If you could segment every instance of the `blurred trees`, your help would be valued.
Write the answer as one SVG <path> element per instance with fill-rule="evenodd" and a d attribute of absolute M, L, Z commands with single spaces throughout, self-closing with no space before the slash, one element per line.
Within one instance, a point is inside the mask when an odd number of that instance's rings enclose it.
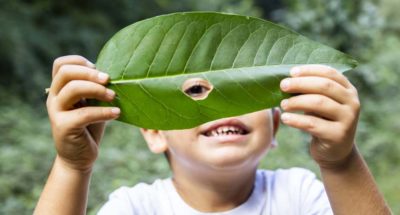
<path fill-rule="evenodd" d="M 358 88 L 363 107 L 358 132 L 358 144 L 387 199 L 390 203 L 395 213 L 400 213 L 400 198 L 398 194 L 400 173 L 399 112 L 400 75 L 398 71 L 400 67 L 400 16 L 396 9 L 400 7 L 399 0 L 357 0 L 353 1 L 335 0 L 307 0 L 303 1 L 281 0 L 223 0 L 219 1 L 207 0 L 202 1 L 192 0 L 116 0 L 111 2 L 106 0 L 82 1 L 73 0 L 65 1 L 35 0 L 0 0 L 0 173 L 0 214 L 30 214 L 35 204 L 43 186 L 55 154 L 44 104 L 45 99 L 44 90 L 50 83 L 52 61 L 58 56 L 70 54 L 79 54 L 87 57 L 94 62 L 98 53 L 105 41 L 119 29 L 138 20 L 161 14 L 178 11 L 200 10 L 221 11 L 263 17 L 287 26 L 309 37 L 342 50 L 356 57 L 362 64 L 354 71 L 346 74 Z M 95 168 L 89 202 L 89 213 L 93 214 L 102 204 L 113 189 L 123 185 L 131 186 L 140 181 L 151 181 L 155 178 L 168 176 L 168 166 L 163 157 L 150 154 L 135 128 L 117 122 L 111 122 L 103 142 L 100 156 Z M 270 152 L 261 164 L 265 168 L 274 168 L 296 166 L 303 166 L 317 171 L 317 167 L 309 157 L 306 144 L 308 136 L 292 129 L 282 127 L 278 138 L 280 143 L 278 148 Z"/>

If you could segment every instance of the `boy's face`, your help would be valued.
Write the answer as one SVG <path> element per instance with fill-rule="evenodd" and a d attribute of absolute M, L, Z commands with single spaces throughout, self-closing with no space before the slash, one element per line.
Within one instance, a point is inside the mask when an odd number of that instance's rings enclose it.
<path fill-rule="evenodd" d="M 142 129 L 142 132 L 151 150 L 156 153 L 167 152 L 169 157 L 172 168 L 177 165 L 188 168 L 208 168 L 226 170 L 230 168 L 255 167 L 259 161 L 272 145 L 273 139 L 279 123 L 279 112 L 271 113 L 269 109 L 235 117 L 221 119 L 203 124 L 197 127 L 189 129 L 164 131 Z"/>

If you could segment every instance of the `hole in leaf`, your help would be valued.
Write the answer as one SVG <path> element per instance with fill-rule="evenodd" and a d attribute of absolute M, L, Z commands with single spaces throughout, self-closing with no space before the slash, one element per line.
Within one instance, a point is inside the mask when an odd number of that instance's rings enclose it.
<path fill-rule="evenodd" d="M 204 100 L 206 97 L 207 99 L 208 94 L 212 91 L 213 87 L 208 81 L 200 78 L 192 78 L 185 81 L 182 86 L 182 91 L 188 96 L 194 100 Z"/>

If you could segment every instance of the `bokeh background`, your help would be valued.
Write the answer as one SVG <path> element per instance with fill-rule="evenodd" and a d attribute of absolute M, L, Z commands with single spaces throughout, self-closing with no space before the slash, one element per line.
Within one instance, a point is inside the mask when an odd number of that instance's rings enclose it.
<path fill-rule="evenodd" d="M 161 14 L 179 11 L 221 11 L 261 17 L 279 23 L 313 39 L 341 50 L 354 56 L 361 63 L 358 68 L 346 74 L 359 90 L 362 108 L 357 138 L 358 145 L 394 213 L 400 214 L 400 84 L 400 0 L 305 0 L 301 1 L 289 0 L 104 0 L 66 0 L 62 1 L 40 0 L 0 0 L 0 201 L 0 214 L 31 214 L 42 189 L 55 155 L 50 128 L 46 113 L 44 89 L 50 85 L 52 61 L 58 56 L 70 54 L 77 54 L 85 56 L 95 63 L 99 51 L 105 42 L 121 28 L 139 20 Z M 119 122 L 110 122 L 103 141 L 100 156 L 96 164 L 91 185 L 88 213 L 93 215 L 106 200 L 110 192 L 122 185 L 131 186 L 141 181 L 150 182 L 159 177 L 167 177 L 169 173 L 168 165 L 163 156 L 150 154 L 136 128 Z M 318 168 L 309 156 L 307 148 L 309 137 L 301 132 L 282 126 L 278 137 L 279 147 L 269 153 L 260 166 L 271 169 L 299 166 L 318 172 Z"/>

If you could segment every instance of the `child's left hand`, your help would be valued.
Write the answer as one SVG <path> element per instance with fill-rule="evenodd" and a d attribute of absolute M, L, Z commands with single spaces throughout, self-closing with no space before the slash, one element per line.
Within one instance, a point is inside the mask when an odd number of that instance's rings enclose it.
<path fill-rule="evenodd" d="M 356 88 L 351 84 L 345 76 L 336 70 L 330 67 L 322 65 L 308 65 L 304 66 L 294 67 L 291 71 L 291 78 L 284 79 L 281 83 L 281 90 L 288 93 L 299 94 L 281 102 L 281 107 L 286 112 L 282 114 L 282 122 L 287 125 L 293 127 L 298 128 L 311 134 L 312 138 L 310 149 L 311 156 L 319 164 L 321 168 L 336 168 L 345 165 L 347 158 L 353 153 L 355 134 L 360 108 L 360 104 Z M 305 114 L 293 113 L 288 113 L 294 111 L 303 111 Z"/>

